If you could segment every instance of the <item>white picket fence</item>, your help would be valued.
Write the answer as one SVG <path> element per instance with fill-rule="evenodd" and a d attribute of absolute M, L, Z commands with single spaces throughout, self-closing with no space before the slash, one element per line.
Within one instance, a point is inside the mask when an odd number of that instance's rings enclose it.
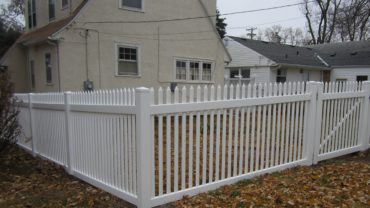
<path fill-rule="evenodd" d="M 175 89 L 173 93 L 168 89 L 148 89 L 144 88 L 103 91 L 88 93 L 78 92 L 74 93 L 20 94 L 15 95 L 21 100 L 19 120 L 25 133 L 19 138 L 19 145 L 40 156 L 66 167 L 69 173 L 109 192 L 139 207 L 152 207 L 180 199 L 186 195 L 193 195 L 241 180 L 299 165 L 311 165 L 323 160 L 363 150 L 369 149 L 369 110 L 370 82 L 327 83 L 310 82 L 305 83 L 265 84 L 230 87 L 202 87 Z"/>

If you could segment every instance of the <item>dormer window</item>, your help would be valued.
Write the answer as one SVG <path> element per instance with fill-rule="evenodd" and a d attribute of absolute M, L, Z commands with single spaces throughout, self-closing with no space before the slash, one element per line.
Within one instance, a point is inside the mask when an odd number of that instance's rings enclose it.
<path fill-rule="evenodd" d="M 55 0 L 49 0 L 48 3 L 49 1 L 48 6 L 49 4 L 48 8 L 49 6 L 49 19 L 50 21 L 55 19 Z"/>
<path fill-rule="evenodd" d="M 121 0 L 121 7 L 124 8 L 138 10 L 142 10 L 143 8 L 143 0 Z"/>

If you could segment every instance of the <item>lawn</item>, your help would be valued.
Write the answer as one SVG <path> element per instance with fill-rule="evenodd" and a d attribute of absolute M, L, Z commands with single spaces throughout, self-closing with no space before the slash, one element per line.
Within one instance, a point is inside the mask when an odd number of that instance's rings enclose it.
<path fill-rule="evenodd" d="M 36 208 L 49 207 L 57 208 L 60 207 L 112 207 L 116 208 L 125 207 L 133 207 L 133 206 L 107 193 L 73 177 L 68 175 L 63 168 L 57 166 L 52 163 L 34 157 L 21 149 L 15 147 L 0 155 L 0 208 L 23 207 L 38 207 Z"/>
<path fill-rule="evenodd" d="M 271 174 L 240 182 L 234 185 L 222 187 L 220 189 L 193 197 L 187 197 L 177 202 L 162 207 L 249 207 L 300 207 L 370 207 L 370 151 L 354 154 L 349 156 L 323 162 L 316 166 L 310 167 L 299 167 L 281 172 Z M 61 168 L 41 159 L 37 159 L 20 149 L 12 148 L 4 155 L 0 156 L 0 207 L 131 207 L 133 206 L 111 195 L 89 185 L 69 175 Z"/>

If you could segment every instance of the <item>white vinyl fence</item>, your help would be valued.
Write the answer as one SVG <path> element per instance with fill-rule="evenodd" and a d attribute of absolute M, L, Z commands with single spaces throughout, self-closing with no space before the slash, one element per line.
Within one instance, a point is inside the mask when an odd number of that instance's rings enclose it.
<path fill-rule="evenodd" d="M 109 192 L 139 207 L 152 207 L 180 199 L 186 195 L 192 195 L 259 175 L 282 170 L 294 166 L 315 164 L 319 161 L 369 149 L 369 106 L 370 82 L 327 83 L 310 82 L 306 83 L 265 84 L 243 86 L 203 87 L 175 89 L 172 93 L 169 88 L 156 90 L 143 88 L 78 93 L 19 94 L 15 95 L 21 100 L 19 120 L 25 132 L 19 139 L 19 145 L 40 156 L 66 167 L 69 173 Z"/>

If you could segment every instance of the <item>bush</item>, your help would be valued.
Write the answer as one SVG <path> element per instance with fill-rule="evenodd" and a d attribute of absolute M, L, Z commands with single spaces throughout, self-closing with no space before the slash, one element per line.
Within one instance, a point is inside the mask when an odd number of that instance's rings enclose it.
<path fill-rule="evenodd" d="M 21 129 L 18 123 L 18 117 L 19 112 L 16 106 L 16 100 L 13 96 L 13 92 L 14 88 L 12 83 L 10 81 L 10 77 L 8 72 L 0 69 L 0 153 L 4 151 L 8 147 L 16 143 L 17 139 L 21 132 Z"/>

